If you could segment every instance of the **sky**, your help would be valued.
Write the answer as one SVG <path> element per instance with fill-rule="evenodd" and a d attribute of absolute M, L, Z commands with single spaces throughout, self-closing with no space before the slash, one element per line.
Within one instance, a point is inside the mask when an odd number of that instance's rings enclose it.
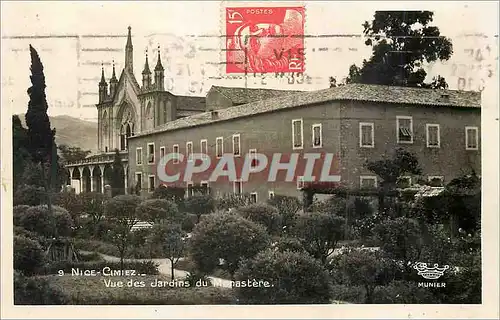
<path fill-rule="evenodd" d="M 111 77 L 111 67 L 114 60 L 118 76 L 123 66 L 127 27 L 131 25 L 134 45 L 134 71 L 139 84 L 147 48 L 150 67 L 154 68 L 159 44 L 163 65 L 166 69 L 166 87 L 175 94 L 204 96 L 212 85 L 300 90 L 316 90 L 328 87 L 328 77 L 335 76 L 338 80 L 345 77 L 351 64 L 359 64 L 370 56 L 371 50 L 360 37 L 305 38 L 306 74 L 311 80 L 302 84 L 290 83 L 285 79 L 275 79 L 271 76 L 243 79 L 228 79 L 220 64 L 224 59 L 220 35 L 224 33 L 225 26 L 223 8 L 234 5 L 234 2 L 207 1 L 133 2 L 106 1 L 68 2 L 2 2 L 1 43 L 2 108 L 9 108 L 11 113 L 25 113 L 29 98 L 26 91 L 30 84 L 30 70 L 29 44 L 33 45 L 38 51 L 44 65 L 50 116 L 67 115 L 91 121 L 96 121 L 97 111 L 95 107 L 101 64 L 104 63 L 106 78 Z M 444 76 L 452 89 L 458 89 L 460 82 L 465 83 L 464 90 L 478 90 L 486 86 L 498 86 L 498 4 L 494 2 L 394 2 L 293 1 L 289 2 L 273 2 L 273 6 L 296 6 L 304 4 L 306 8 L 305 33 L 311 35 L 325 34 L 346 35 L 361 35 L 364 21 L 371 20 L 376 10 L 430 10 L 434 12 L 433 25 L 439 27 L 442 35 L 451 38 L 455 52 L 449 61 L 426 66 L 430 78 L 438 74 Z M 247 3 L 237 2 L 238 6 L 259 6 L 258 2 Z"/>

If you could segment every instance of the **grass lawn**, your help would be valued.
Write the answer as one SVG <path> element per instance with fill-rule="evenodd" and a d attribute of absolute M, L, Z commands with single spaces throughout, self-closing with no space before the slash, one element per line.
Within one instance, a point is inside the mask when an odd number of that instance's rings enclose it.
<path fill-rule="evenodd" d="M 232 289 L 215 287 L 187 287 L 183 280 L 177 280 L 173 282 L 167 277 L 161 275 L 155 276 L 118 277 L 102 276 L 73 276 L 69 275 L 61 276 L 52 275 L 43 277 L 49 280 L 50 284 L 61 289 L 70 299 L 70 304 L 89 305 L 126 305 L 131 304 L 148 305 L 157 304 L 155 305 L 222 304 L 230 304 L 234 303 Z M 120 281 L 122 286 L 116 286 Z"/>

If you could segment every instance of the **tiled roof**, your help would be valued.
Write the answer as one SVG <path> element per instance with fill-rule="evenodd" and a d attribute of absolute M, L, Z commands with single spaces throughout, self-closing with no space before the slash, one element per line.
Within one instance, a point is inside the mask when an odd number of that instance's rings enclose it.
<path fill-rule="evenodd" d="M 228 87 L 212 86 L 212 89 L 216 90 L 223 95 L 232 101 L 234 105 L 239 105 L 257 101 L 267 99 L 273 98 L 281 96 L 288 94 L 292 94 L 297 93 L 302 91 L 290 90 L 278 90 L 270 89 L 250 88 Z"/>
<path fill-rule="evenodd" d="M 185 110 L 201 111 L 205 111 L 206 110 L 205 101 L 205 97 L 189 96 L 176 96 L 177 104 L 178 109 Z"/>
<path fill-rule="evenodd" d="M 376 102 L 394 104 L 410 104 L 419 105 L 430 108 L 444 106 L 470 108 L 480 108 L 481 96 L 479 92 L 432 89 L 359 84 L 348 84 L 348 85 L 316 91 L 301 92 L 258 101 L 243 105 L 217 110 L 217 118 L 213 120 L 210 112 L 205 112 L 166 123 L 149 131 L 142 132 L 131 138 L 167 131 L 207 124 L 284 109 L 331 101 L 351 100 L 356 101 Z"/>

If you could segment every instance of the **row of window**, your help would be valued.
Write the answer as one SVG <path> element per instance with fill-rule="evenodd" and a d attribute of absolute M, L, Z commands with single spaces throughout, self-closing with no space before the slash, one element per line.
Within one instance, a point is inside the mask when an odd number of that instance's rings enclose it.
<path fill-rule="evenodd" d="M 414 138 L 413 129 L 413 122 L 412 117 L 406 116 L 396 116 L 397 134 L 397 143 L 413 143 Z M 374 140 L 374 123 L 362 122 L 359 125 L 359 143 L 360 147 L 369 148 L 373 148 L 375 143 Z M 430 148 L 440 148 L 440 124 L 426 124 L 426 145 Z M 293 149 L 301 149 L 304 147 L 303 134 L 303 119 L 294 119 L 292 122 L 292 140 Z M 465 146 L 466 150 L 478 150 L 479 132 L 478 127 L 470 126 L 465 126 Z M 313 148 L 322 148 L 322 128 L 321 124 L 312 124 L 312 144 Z"/>
<path fill-rule="evenodd" d="M 237 157 L 241 156 L 241 147 L 240 134 L 234 134 L 232 137 L 232 152 L 233 156 Z M 148 164 L 155 164 L 155 143 L 148 143 L 147 148 L 147 160 Z M 215 145 L 216 157 L 220 158 L 224 155 L 223 141 L 224 137 L 217 137 Z M 200 142 L 200 152 L 204 158 L 208 156 L 208 140 L 203 138 Z M 186 156 L 188 161 L 192 161 L 193 157 L 193 142 L 189 140 L 186 144 Z M 173 163 L 179 163 L 180 158 L 179 153 L 180 153 L 179 144 L 174 144 L 172 147 L 173 159 Z M 136 150 L 136 165 L 143 165 L 142 147 L 138 147 Z M 166 147 L 162 146 L 160 149 L 160 158 L 164 157 L 166 152 Z M 257 153 L 257 149 L 249 149 L 249 153 L 252 157 Z M 252 160 L 251 166 L 254 167 L 256 162 Z"/>
<path fill-rule="evenodd" d="M 360 176 L 360 180 L 359 184 L 361 189 L 370 189 L 378 187 L 377 180 L 377 176 Z M 432 186 L 439 187 L 444 187 L 444 176 L 428 176 L 428 182 L 430 182 Z M 398 186 L 402 188 L 410 187 L 412 184 L 412 178 L 409 176 L 403 176 L 398 179 Z M 297 182 L 297 189 L 302 189 L 304 186 L 304 180 L 302 177 L 298 177 Z"/>
<path fill-rule="evenodd" d="M 233 181 L 233 193 L 237 195 L 243 194 L 243 183 L 240 181 Z M 148 175 L 148 186 L 147 190 L 150 192 L 154 191 L 156 183 L 156 179 L 154 175 Z M 193 196 L 195 192 L 194 183 L 188 181 L 186 191 L 186 196 Z M 142 190 L 142 173 L 137 171 L 136 176 L 136 183 L 135 187 Z M 200 188 L 204 194 L 209 192 L 209 181 L 201 181 L 200 184 Z M 257 202 L 257 193 L 255 192 L 250 193 L 251 201 Z M 269 190 L 269 197 L 274 196 L 274 192 Z"/>

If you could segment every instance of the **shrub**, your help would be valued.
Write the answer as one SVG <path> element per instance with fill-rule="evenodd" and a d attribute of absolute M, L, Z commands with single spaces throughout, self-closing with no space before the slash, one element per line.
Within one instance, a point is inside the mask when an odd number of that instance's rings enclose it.
<path fill-rule="evenodd" d="M 59 287 L 50 284 L 49 280 L 37 277 L 26 277 L 21 274 L 16 272 L 14 275 L 14 305 L 64 305 L 69 304 L 69 299 L 67 298 Z"/>
<path fill-rule="evenodd" d="M 342 217 L 333 215 L 328 213 L 313 212 L 300 214 L 297 217 L 295 225 L 292 231 L 295 236 L 301 239 L 304 247 L 313 257 L 320 260 L 325 264 L 327 259 L 333 252 L 337 244 L 343 237 L 344 220 Z"/>
<path fill-rule="evenodd" d="M 416 262 L 423 245 L 423 241 L 421 234 L 420 226 L 416 220 L 403 217 L 386 220 L 375 226 L 374 232 L 381 245 L 381 249 L 392 258 L 397 260 L 401 260 L 405 262 Z"/>
<path fill-rule="evenodd" d="M 277 209 L 276 208 L 266 204 L 253 204 L 238 208 L 237 211 L 240 214 L 245 218 L 260 224 L 266 227 L 268 233 L 275 235 L 280 234 L 282 230 L 282 219 Z"/>
<path fill-rule="evenodd" d="M 181 226 L 183 230 L 187 232 L 191 232 L 194 228 L 198 220 L 198 219 L 197 215 L 193 214 L 187 214 L 185 218 L 183 220 Z"/>
<path fill-rule="evenodd" d="M 137 208 L 138 216 L 143 218 L 143 219 L 153 223 L 163 223 L 167 221 L 178 223 L 184 219 L 185 215 L 177 209 L 178 207 L 175 202 L 164 199 L 148 199 L 143 201 L 139 204 Z"/>
<path fill-rule="evenodd" d="M 29 276 L 34 274 L 43 264 L 45 259 L 45 255 L 41 246 L 36 240 L 30 239 L 24 236 L 18 235 L 14 235 L 14 269 L 19 271 Z"/>
<path fill-rule="evenodd" d="M 259 251 L 265 248 L 270 244 L 270 237 L 266 232 L 264 227 L 237 215 L 214 214 L 209 216 L 197 225 L 193 231 L 190 245 L 191 249 L 191 255 L 198 268 L 202 271 L 208 273 L 214 270 L 219 263 L 219 259 L 223 259 L 225 263 L 222 268 L 233 274 L 236 270 L 241 259 L 254 257 Z"/>
<path fill-rule="evenodd" d="M 385 284 L 393 280 L 396 276 L 396 272 L 393 268 L 393 262 L 389 259 L 384 259 L 380 253 L 366 250 L 352 249 L 348 250 L 333 258 L 330 265 L 332 277 L 336 283 L 351 286 L 362 286 L 365 290 L 365 303 L 373 303 L 374 293 L 375 287 L 381 284 Z"/>
<path fill-rule="evenodd" d="M 215 208 L 215 201 L 211 196 L 207 194 L 206 195 L 200 194 L 202 195 L 194 195 L 184 200 L 184 210 L 188 212 L 197 216 L 197 222 L 199 222 L 202 215 L 210 214 L 210 213 L 214 212 Z"/>
<path fill-rule="evenodd" d="M 49 238 L 61 236 L 69 236 L 72 231 L 73 221 L 66 209 L 56 206 L 52 206 L 52 213 L 50 213 L 47 206 L 43 205 L 35 206 L 26 209 L 25 211 L 21 210 L 17 212 L 18 216 L 17 220 L 20 226 L 26 229 L 37 233 L 45 237 Z"/>
<path fill-rule="evenodd" d="M 16 226 L 22 226 L 22 220 L 25 215 L 26 215 L 26 211 L 32 206 L 26 205 L 17 205 L 13 207 L 13 225 Z"/>
<path fill-rule="evenodd" d="M 243 262 L 239 270 L 237 271 L 235 279 L 241 281 L 246 281 L 249 279 L 254 279 L 258 281 L 268 281 L 269 286 L 263 283 L 264 287 L 235 287 L 236 294 L 242 303 L 251 304 L 307 304 L 330 303 L 332 297 L 331 284 L 328 273 L 318 261 L 311 258 L 308 254 L 295 252 L 282 252 L 271 250 L 267 250 L 258 254 L 252 259 Z"/>
<path fill-rule="evenodd" d="M 373 299 L 373 303 L 384 304 L 426 304 L 439 303 L 433 296 L 432 292 L 425 288 L 419 288 L 416 282 L 400 281 L 394 281 L 385 286 L 377 286 L 374 291 Z"/>
<path fill-rule="evenodd" d="M 179 204 L 184 200 L 185 192 L 185 188 L 181 187 L 176 187 L 172 186 L 167 187 L 163 185 L 160 185 L 159 187 L 155 189 L 152 195 L 152 199 L 163 199 L 174 202 L 174 203 Z"/>
<path fill-rule="evenodd" d="M 358 304 L 362 304 L 366 301 L 365 294 L 365 289 L 361 286 L 339 285 L 332 285 L 332 300 Z"/>
<path fill-rule="evenodd" d="M 78 268 L 82 270 L 94 270 L 102 272 L 103 268 L 107 267 L 113 271 L 122 269 L 119 262 L 106 261 L 102 260 L 90 261 L 57 261 L 51 262 L 45 265 L 42 270 L 42 274 L 58 274 L 58 272 L 62 270 L 66 274 L 71 274 L 72 270 Z M 159 274 L 158 267 L 159 265 L 153 261 L 124 261 L 124 270 L 136 270 L 136 277 L 142 274 L 155 275 Z"/>
<path fill-rule="evenodd" d="M 306 252 L 306 251 L 302 243 L 299 239 L 293 237 L 287 236 L 283 237 L 280 237 L 276 242 L 274 245 L 275 250 L 282 252 L 288 251 L 299 252 Z"/>
<path fill-rule="evenodd" d="M 294 197 L 278 195 L 276 195 L 269 200 L 268 201 L 269 204 L 274 207 L 277 208 L 278 212 L 282 218 L 282 224 L 285 228 L 285 231 L 293 225 L 296 215 L 302 208 L 302 204 L 298 198 Z"/>
<path fill-rule="evenodd" d="M 46 198 L 45 190 L 42 186 L 30 185 L 25 184 L 19 186 L 15 191 L 13 198 L 14 202 L 13 201 L 14 206 L 21 205 L 37 206 L 45 202 Z"/>

